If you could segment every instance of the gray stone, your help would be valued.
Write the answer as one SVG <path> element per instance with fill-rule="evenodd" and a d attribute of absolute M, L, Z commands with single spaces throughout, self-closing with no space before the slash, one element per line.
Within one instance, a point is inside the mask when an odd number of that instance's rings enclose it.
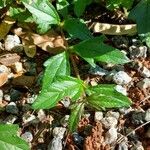
<path fill-rule="evenodd" d="M 92 74 L 96 75 L 103 76 L 109 73 L 108 72 L 108 71 L 102 68 L 97 65 L 96 66 L 95 68 L 91 67 L 89 73 Z"/>
<path fill-rule="evenodd" d="M 11 89 L 10 94 L 11 101 L 16 101 L 20 100 L 22 93 L 19 91 L 15 89 Z"/>
<path fill-rule="evenodd" d="M 53 130 L 53 137 L 60 137 L 58 138 L 63 139 L 64 137 L 65 131 L 66 133 L 66 128 L 62 127 L 55 127 Z"/>
<path fill-rule="evenodd" d="M 25 141 L 29 143 L 30 142 L 33 140 L 33 136 L 31 132 L 27 131 L 29 132 L 26 132 L 20 136 L 25 140 Z"/>
<path fill-rule="evenodd" d="M 14 115 L 10 115 L 7 117 L 6 118 L 4 121 L 4 123 L 9 124 L 13 124 L 18 118 L 18 117 Z"/>
<path fill-rule="evenodd" d="M 141 46 L 142 44 L 142 42 L 140 40 L 136 39 L 132 39 L 132 44 L 135 46 Z"/>
<path fill-rule="evenodd" d="M 68 108 L 70 105 L 70 99 L 68 98 L 66 98 L 61 101 L 61 103 L 65 106 L 63 107 Z"/>
<path fill-rule="evenodd" d="M 48 146 L 48 150 L 62 150 L 63 149 L 62 142 L 61 138 L 59 137 L 54 137 Z"/>
<path fill-rule="evenodd" d="M 35 124 L 39 123 L 39 119 L 34 115 L 30 114 L 26 114 L 22 116 L 24 117 L 22 119 L 24 124 Z"/>
<path fill-rule="evenodd" d="M 111 128 L 106 132 L 105 137 L 105 143 L 107 144 L 111 144 L 115 142 L 116 142 L 117 138 L 117 129 L 115 128 Z"/>
<path fill-rule="evenodd" d="M 149 78 L 150 76 L 150 70 L 148 69 L 144 66 L 142 67 L 138 70 L 143 77 Z"/>
<path fill-rule="evenodd" d="M 115 89 L 120 93 L 126 96 L 127 96 L 127 92 L 126 88 L 125 88 L 120 85 L 116 85 Z"/>
<path fill-rule="evenodd" d="M 63 127 L 67 127 L 69 118 L 70 116 L 69 115 L 65 115 L 60 121 L 60 122 Z"/>
<path fill-rule="evenodd" d="M 27 102 L 28 104 L 32 104 L 35 100 L 37 97 L 37 95 L 34 95 L 27 97 Z"/>
<path fill-rule="evenodd" d="M 95 123 L 97 121 L 100 121 L 103 117 L 103 113 L 101 111 L 97 111 L 98 112 L 95 112 L 94 119 Z"/>
<path fill-rule="evenodd" d="M 114 73 L 113 80 L 116 84 L 123 85 L 128 84 L 132 79 L 127 73 L 123 71 L 121 71 L 117 72 L 115 75 Z"/>
<path fill-rule="evenodd" d="M 40 109 L 37 114 L 38 114 L 37 118 L 38 117 L 40 121 L 42 121 L 46 118 L 46 114 L 45 114 L 44 110 Z"/>
<path fill-rule="evenodd" d="M 109 129 L 113 127 L 116 127 L 118 122 L 116 118 L 114 117 L 106 117 L 102 119 L 101 118 L 101 122 L 106 129 Z"/>
<path fill-rule="evenodd" d="M 120 144 L 119 142 L 118 149 L 116 150 L 128 150 L 128 146 L 126 142 L 121 142 Z"/>
<path fill-rule="evenodd" d="M 106 75 L 105 80 L 109 81 L 113 80 L 113 76 L 118 72 L 116 70 L 112 70 L 111 73 L 110 71 L 108 75 Z"/>
<path fill-rule="evenodd" d="M 117 119 L 118 120 L 120 116 L 119 112 L 108 111 L 106 114 L 106 117 L 113 117 Z"/>
<path fill-rule="evenodd" d="M 144 123 L 144 121 L 145 113 L 143 112 L 132 112 L 132 118 L 131 122 L 136 125 L 140 125 L 140 124 Z"/>
<path fill-rule="evenodd" d="M 145 121 L 150 121 L 150 108 L 146 111 L 145 116 Z"/>
<path fill-rule="evenodd" d="M 136 141 L 136 145 L 135 143 L 134 146 L 130 149 L 133 150 L 144 150 L 144 147 L 143 147 L 141 142 L 140 141 Z"/>
<path fill-rule="evenodd" d="M 134 110 L 130 107 L 131 108 L 122 107 L 124 108 L 121 108 L 120 107 L 119 112 L 126 115 L 127 114 L 131 112 L 132 111 Z"/>
<path fill-rule="evenodd" d="M 137 83 L 137 86 L 141 89 L 145 89 L 150 87 L 150 79 L 148 78 L 146 78 L 142 80 Z"/>
<path fill-rule="evenodd" d="M 16 35 L 7 35 L 6 39 L 5 40 L 4 47 L 5 45 L 5 50 L 10 51 L 14 48 L 18 46 L 20 46 L 21 41 L 20 40 L 18 36 Z"/>
<path fill-rule="evenodd" d="M 6 107 L 6 111 L 9 113 L 14 114 L 18 114 L 19 111 L 15 103 L 14 102 L 10 102 Z"/>
<path fill-rule="evenodd" d="M 4 100 L 7 101 L 11 101 L 11 98 L 9 94 L 5 94 L 4 96 Z"/>
<path fill-rule="evenodd" d="M 0 89 L 0 102 L 2 102 L 3 98 L 3 90 Z"/>
<path fill-rule="evenodd" d="M 146 58 L 147 56 L 147 48 L 148 47 L 144 46 L 137 47 L 133 45 L 134 46 L 130 46 L 129 49 L 130 54 L 130 58 L 134 58 L 132 59 L 137 58 Z"/>

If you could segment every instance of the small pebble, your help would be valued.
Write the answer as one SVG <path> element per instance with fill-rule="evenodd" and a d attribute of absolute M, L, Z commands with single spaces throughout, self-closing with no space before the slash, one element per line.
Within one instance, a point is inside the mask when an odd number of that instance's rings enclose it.
<path fill-rule="evenodd" d="M 118 72 L 116 70 L 112 70 L 107 76 L 106 74 L 105 80 L 109 81 L 113 80 L 113 76 Z"/>
<path fill-rule="evenodd" d="M 106 117 L 102 119 L 101 118 L 101 122 L 106 129 L 109 129 L 113 127 L 116 127 L 118 122 L 116 118 L 114 117 Z"/>
<path fill-rule="evenodd" d="M 14 114 L 18 114 L 19 111 L 15 103 L 14 102 L 10 102 L 6 107 L 6 111 L 9 113 Z"/>
<path fill-rule="evenodd" d="M 25 141 L 29 143 L 33 140 L 33 136 L 31 132 L 26 132 L 20 136 L 25 140 Z"/>
<path fill-rule="evenodd" d="M 103 76 L 109 73 L 108 72 L 108 71 L 102 68 L 97 65 L 95 66 L 97 67 L 92 68 L 94 67 L 91 67 L 89 73 L 95 75 Z"/>
<path fill-rule="evenodd" d="M 95 122 L 100 121 L 103 117 L 103 113 L 100 111 L 96 111 L 98 112 L 95 112 L 94 120 Z"/>
<path fill-rule="evenodd" d="M 10 100 L 11 102 L 11 96 L 9 94 L 5 94 L 4 96 L 4 100 L 9 102 Z"/>
<path fill-rule="evenodd" d="M 150 121 L 150 108 L 146 111 L 145 116 L 145 121 Z"/>
<path fill-rule="evenodd" d="M 120 85 L 116 85 L 115 89 L 120 93 L 126 96 L 127 96 L 127 92 L 126 88 L 125 88 Z"/>
<path fill-rule="evenodd" d="M 20 40 L 18 36 L 16 35 L 7 35 L 6 39 L 5 40 L 4 47 L 5 45 L 5 50 L 10 51 L 17 46 L 20 46 L 21 41 Z"/>
<path fill-rule="evenodd" d="M 72 134 L 74 142 L 78 145 L 82 145 L 84 140 L 85 139 L 76 132 L 75 132 Z"/>
<path fill-rule="evenodd" d="M 26 114 L 22 116 L 24 117 L 22 119 L 24 124 L 35 124 L 39 123 L 39 119 L 34 115 L 30 114 Z"/>
<path fill-rule="evenodd" d="M 128 84 L 132 79 L 127 73 L 123 71 L 121 71 L 117 72 L 115 75 L 114 73 L 113 80 L 116 84 L 123 85 Z"/>
<path fill-rule="evenodd" d="M 44 110 L 40 109 L 37 114 L 38 114 L 37 118 L 38 117 L 40 121 L 42 121 L 46 118 L 46 114 L 45 114 Z"/>
<path fill-rule="evenodd" d="M 148 78 L 146 78 L 141 81 L 137 83 L 137 86 L 141 89 L 145 89 L 150 87 L 150 79 Z"/>
<path fill-rule="evenodd" d="M 143 147 L 141 142 L 140 141 L 136 141 L 136 145 L 135 143 L 134 146 L 130 149 L 133 150 L 144 150 L 144 147 Z"/>
<path fill-rule="evenodd" d="M 111 144 L 115 142 L 116 142 L 117 138 L 117 129 L 115 128 L 111 128 L 106 132 L 105 137 L 105 143 L 107 144 Z"/>
<path fill-rule="evenodd" d="M 0 65 L 0 73 L 9 73 L 10 72 L 8 68 L 4 65 Z"/>
<path fill-rule="evenodd" d="M 48 146 L 48 150 L 62 150 L 63 149 L 62 142 L 61 138 L 59 137 L 54 137 L 51 142 L 50 142 Z"/>
<path fill-rule="evenodd" d="M 117 119 L 118 120 L 120 116 L 119 112 L 107 111 L 109 112 L 107 112 L 105 117 L 113 117 Z"/>
<path fill-rule="evenodd" d="M 53 137 L 60 137 L 58 138 L 63 139 L 64 137 L 65 131 L 66 133 L 66 128 L 60 127 L 55 127 L 53 130 Z"/>
<path fill-rule="evenodd" d="M 3 98 L 3 90 L 0 89 L 0 102 L 2 102 Z"/>
<path fill-rule="evenodd" d="M 15 89 L 11 89 L 10 94 L 11 101 L 16 101 L 20 100 L 22 93 L 19 91 Z"/>
<path fill-rule="evenodd" d="M 140 125 L 140 124 L 144 123 L 144 121 L 145 113 L 143 112 L 133 112 L 132 115 L 131 119 L 132 117 L 131 122 L 136 125 Z"/>
<path fill-rule="evenodd" d="M 69 118 L 70 116 L 69 115 L 65 115 L 60 121 L 60 123 L 63 127 L 67 127 Z"/>
<path fill-rule="evenodd" d="M 144 66 L 139 69 L 137 70 L 140 72 L 141 76 L 146 77 L 144 78 L 149 78 L 150 76 L 150 70 L 148 69 Z"/>
<path fill-rule="evenodd" d="M 15 73 L 19 73 L 23 72 L 23 67 L 21 62 L 17 62 L 15 63 L 10 67 L 13 69 Z"/>
<path fill-rule="evenodd" d="M 61 101 L 61 103 L 65 106 L 63 107 L 68 108 L 70 105 L 70 99 L 68 98 L 66 98 Z"/>
<path fill-rule="evenodd" d="M 10 115 L 7 117 L 6 118 L 4 121 L 4 123 L 9 124 L 13 124 L 18 118 L 18 117 L 14 115 Z"/>
<path fill-rule="evenodd" d="M 37 95 L 34 95 L 27 97 L 27 102 L 28 104 L 32 104 L 35 100 L 37 97 Z"/>

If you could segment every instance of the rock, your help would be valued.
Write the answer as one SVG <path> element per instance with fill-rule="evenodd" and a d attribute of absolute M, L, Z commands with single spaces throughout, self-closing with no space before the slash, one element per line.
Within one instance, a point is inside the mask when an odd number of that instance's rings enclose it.
<path fill-rule="evenodd" d="M 29 132 L 26 132 L 20 136 L 25 140 L 25 141 L 29 143 L 33 140 L 33 136 L 32 133 L 28 131 Z"/>
<path fill-rule="evenodd" d="M 69 115 L 65 115 L 60 121 L 60 123 L 63 127 L 67 127 L 69 118 L 70 116 Z"/>
<path fill-rule="evenodd" d="M 6 39 L 5 40 L 4 47 L 5 45 L 5 50 L 10 51 L 14 48 L 18 46 L 20 46 L 21 41 L 20 40 L 18 36 L 16 35 L 7 35 Z"/>
<path fill-rule="evenodd" d="M 135 58 L 146 58 L 147 56 L 147 48 L 148 47 L 144 46 L 137 47 L 133 45 L 134 46 L 130 46 L 129 49 L 130 54 L 130 58 L 134 59 Z"/>
<path fill-rule="evenodd" d="M 27 97 L 27 102 L 28 104 L 32 104 L 35 100 L 37 97 L 38 96 L 33 94 L 32 96 Z"/>
<path fill-rule="evenodd" d="M 36 75 L 37 72 L 36 69 L 37 64 L 30 61 L 25 61 L 27 62 L 23 62 L 25 63 L 23 64 L 25 68 L 26 72 L 26 74 L 31 76 L 34 75 L 32 76 Z"/>
<path fill-rule="evenodd" d="M 146 133 L 146 137 L 149 138 L 150 138 L 150 127 L 149 127 Z"/>
<path fill-rule="evenodd" d="M 122 107 L 124 108 L 121 108 L 120 107 L 119 112 L 126 115 L 127 114 L 131 112 L 132 111 L 134 110 L 130 107 L 131 108 Z"/>
<path fill-rule="evenodd" d="M 62 142 L 61 138 L 59 137 L 54 137 L 48 146 L 48 150 L 62 150 L 63 149 Z"/>
<path fill-rule="evenodd" d="M 118 120 L 120 116 L 119 112 L 107 111 L 109 112 L 107 112 L 105 117 L 113 117 L 117 119 Z"/>
<path fill-rule="evenodd" d="M 60 137 L 58 138 L 63 139 L 64 137 L 64 133 L 66 132 L 66 128 L 60 127 L 55 127 L 53 130 L 53 137 Z"/>
<path fill-rule="evenodd" d="M 109 81 L 113 80 L 113 76 L 118 72 L 116 70 L 112 70 L 107 76 L 106 74 L 105 80 Z"/>
<path fill-rule="evenodd" d="M 32 109 L 31 105 L 27 104 L 24 104 L 22 108 L 23 113 L 24 112 L 27 112 Z"/>
<path fill-rule="evenodd" d="M 141 46 L 142 44 L 142 42 L 140 40 L 136 39 L 132 39 L 132 44 L 135 46 Z"/>
<path fill-rule="evenodd" d="M 129 42 L 128 38 L 123 36 L 114 36 L 112 39 L 113 43 L 115 46 L 116 47 L 120 49 L 124 49 L 128 48 Z"/>
<path fill-rule="evenodd" d="M 141 142 L 140 141 L 136 141 L 136 145 L 135 143 L 131 149 L 132 150 L 144 150 L 144 147 L 143 147 Z"/>
<path fill-rule="evenodd" d="M 144 66 L 138 69 L 139 73 L 140 71 L 141 76 L 146 77 L 144 78 L 149 78 L 150 76 L 150 70 L 148 69 Z"/>
<path fill-rule="evenodd" d="M 116 127 L 118 122 L 116 118 L 114 117 L 106 117 L 102 119 L 101 118 L 101 122 L 106 129 L 109 129 L 113 127 Z"/>
<path fill-rule="evenodd" d="M 3 98 L 3 90 L 0 89 L 0 104 L 2 102 Z"/>
<path fill-rule="evenodd" d="M 8 80 L 8 74 L 3 72 L 2 74 L 0 71 L 0 87 L 4 85 Z"/>
<path fill-rule="evenodd" d="M 16 101 L 20 100 L 20 99 L 22 95 L 23 94 L 19 91 L 15 89 L 11 89 L 10 94 L 11 101 Z"/>
<path fill-rule="evenodd" d="M 147 110 L 145 114 L 145 121 L 150 121 L 150 108 L 148 109 Z"/>
<path fill-rule="evenodd" d="M 145 113 L 144 112 L 134 112 L 132 113 L 131 122 L 136 125 L 140 125 L 145 122 L 144 121 Z"/>
<path fill-rule="evenodd" d="M 116 84 L 123 85 L 128 84 L 132 79 L 127 73 L 123 71 L 121 71 L 117 72 L 115 75 L 114 73 L 113 80 Z"/>
<path fill-rule="evenodd" d="M 65 98 L 60 102 L 65 106 L 63 107 L 68 108 L 70 105 L 70 99 L 69 98 Z"/>
<path fill-rule="evenodd" d="M 15 103 L 14 102 L 10 102 L 6 107 L 6 111 L 9 113 L 14 114 L 18 114 L 19 111 Z"/>
<path fill-rule="evenodd" d="M 11 101 L 11 98 L 9 94 L 5 94 L 4 96 L 4 100 L 7 101 Z"/>
<path fill-rule="evenodd" d="M 97 67 L 91 67 L 89 73 L 95 75 L 103 76 L 109 73 L 108 72 L 108 71 L 102 68 L 97 65 L 95 66 Z"/>
<path fill-rule="evenodd" d="M 115 142 L 116 142 L 117 138 L 117 129 L 115 128 L 111 128 L 106 132 L 105 137 L 105 143 L 107 144 L 111 144 Z"/>
<path fill-rule="evenodd" d="M 120 85 L 116 85 L 115 89 L 120 93 L 126 96 L 127 96 L 127 92 L 126 88 L 125 88 Z"/>
<path fill-rule="evenodd" d="M 148 78 L 146 78 L 137 83 L 137 86 L 141 89 L 145 89 L 150 87 L 150 79 Z"/>
<path fill-rule="evenodd" d="M 128 150 L 128 147 L 127 142 L 121 142 L 120 144 L 119 142 L 118 149 L 116 150 Z"/>
<path fill-rule="evenodd" d="M 35 80 L 35 76 L 29 76 L 23 75 L 21 76 L 20 76 L 16 78 L 15 77 L 12 81 L 12 84 L 18 86 L 23 86 L 30 87 L 34 84 Z"/>
<path fill-rule="evenodd" d="M 100 121 L 103 117 L 103 113 L 100 111 L 96 111 L 98 112 L 95 112 L 94 120 L 95 122 Z"/>
<path fill-rule="evenodd" d="M 42 121 L 46 118 L 46 114 L 45 114 L 44 110 L 40 109 L 37 114 L 38 114 L 37 118 L 38 117 L 40 121 Z"/>
<path fill-rule="evenodd" d="M 73 141 L 74 139 L 75 144 L 80 145 L 82 145 L 84 140 L 85 139 L 76 132 L 75 131 L 72 135 L 73 137 Z"/>
<path fill-rule="evenodd" d="M 13 115 L 9 115 L 4 121 L 4 123 L 8 124 L 12 124 L 19 118 L 17 116 Z"/>
<path fill-rule="evenodd" d="M 11 67 L 14 71 L 16 73 L 22 73 L 23 71 L 23 67 L 21 62 L 15 62 Z"/>
<path fill-rule="evenodd" d="M 0 73 L 9 73 L 9 69 L 4 65 L 0 65 Z"/>
<path fill-rule="evenodd" d="M 30 114 L 26 114 L 22 116 L 24 117 L 22 119 L 24 124 L 35 124 L 39 123 L 39 119 L 34 115 Z"/>

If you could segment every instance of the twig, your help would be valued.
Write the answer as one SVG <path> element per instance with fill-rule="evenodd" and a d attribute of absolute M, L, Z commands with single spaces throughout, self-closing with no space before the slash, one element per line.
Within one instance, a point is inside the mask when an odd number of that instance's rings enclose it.
<path fill-rule="evenodd" d="M 150 121 L 148 121 L 146 122 L 133 130 L 126 135 L 125 137 L 127 137 L 133 133 L 134 132 L 146 125 L 150 123 Z M 116 143 L 119 143 L 123 141 L 124 137 L 122 137 L 116 141 L 118 142 Z"/>
<path fill-rule="evenodd" d="M 149 95 L 146 97 L 141 101 L 140 100 L 140 104 L 145 101 L 149 99 L 150 97 L 150 95 Z"/>

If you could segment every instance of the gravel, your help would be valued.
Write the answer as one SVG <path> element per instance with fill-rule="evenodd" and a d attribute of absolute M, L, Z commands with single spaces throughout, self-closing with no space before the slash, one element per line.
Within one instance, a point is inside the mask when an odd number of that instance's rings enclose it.
<path fill-rule="evenodd" d="M 6 112 L 13 114 L 18 114 L 19 112 L 19 110 L 14 102 L 10 102 L 6 107 Z"/>
<path fill-rule="evenodd" d="M 103 113 L 101 111 L 97 111 L 96 113 L 95 111 L 94 120 L 95 122 L 100 121 L 103 117 Z"/>
<path fill-rule="evenodd" d="M 28 131 L 29 132 L 26 132 L 20 136 L 25 140 L 25 141 L 30 143 L 33 139 L 33 137 L 32 133 Z"/>
<path fill-rule="evenodd" d="M 137 83 L 137 86 L 141 89 L 145 89 L 150 87 L 150 79 L 148 78 L 146 78 Z"/>
<path fill-rule="evenodd" d="M 148 109 L 147 110 L 145 114 L 145 121 L 150 121 L 150 108 Z"/>
<path fill-rule="evenodd" d="M 62 150 L 63 149 L 62 142 L 61 138 L 59 137 L 54 137 L 51 142 L 50 142 L 48 146 L 48 150 Z"/>
<path fill-rule="evenodd" d="M 120 93 L 126 96 L 127 96 L 127 91 L 125 87 L 124 89 L 124 87 L 120 85 L 116 85 L 115 89 Z"/>
<path fill-rule="evenodd" d="M 53 130 L 53 137 L 60 137 L 58 138 L 63 139 L 64 137 L 65 131 L 66 133 L 66 128 L 60 127 L 55 127 Z"/>
<path fill-rule="evenodd" d="M 0 89 L 0 102 L 2 102 L 3 98 L 3 90 Z"/>

